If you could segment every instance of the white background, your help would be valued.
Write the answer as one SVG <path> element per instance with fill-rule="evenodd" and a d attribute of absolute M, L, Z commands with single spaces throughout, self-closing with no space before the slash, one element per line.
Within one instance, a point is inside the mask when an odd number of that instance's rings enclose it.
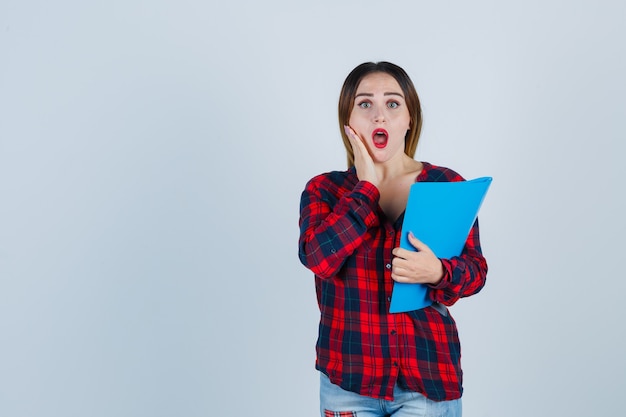
<path fill-rule="evenodd" d="M 624 199 L 626 120 L 626 4 L 622 1 L 310 1 L 70 1 L 1 0 L 0 5 L 0 415 L 4 417 L 99 416 L 317 416 L 318 382 L 313 360 L 318 318 L 312 276 L 297 260 L 299 197 L 306 181 L 317 173 L 346 167 L 335 111 L 339 90 L 350 69 L 365 61 L 389 60 L 404 67 L 415 82 L 424 107 L 424 130 L 416 158 L 452 168 L 468 178 L 491 176 L 495 179 L 481 211 L 481 241 L 490 266 L 487 286 L 478 296 L 460 301 L 452 310 L 460 328 L 465 374 L 464 416 L 470 417 L 619 415 L 626 381 Z"/>

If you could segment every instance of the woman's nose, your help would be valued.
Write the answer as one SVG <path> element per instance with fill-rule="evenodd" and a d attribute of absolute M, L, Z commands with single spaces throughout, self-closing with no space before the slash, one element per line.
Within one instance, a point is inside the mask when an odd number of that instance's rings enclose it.
<path fill-rule="evenodd" d="M 386 121 L 385 120 L 385 115 L 383 110 L 379 108 L 376 111 L 374 114 L 374 121 L 378 123 Z"/>

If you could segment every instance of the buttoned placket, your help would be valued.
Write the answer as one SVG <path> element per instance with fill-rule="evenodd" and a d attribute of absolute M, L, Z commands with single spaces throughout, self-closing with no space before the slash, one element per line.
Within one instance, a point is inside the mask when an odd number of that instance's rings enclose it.
<path fill-rule="evenodd" d="M 388 311 L 390 304 L 393 285 L 393 281 L 391 277 L 393 256 L 392 252 L 395 247 L 399 246 L 399 241 L 400 231 L 395 228 L 393 224 L 385 222 L 385 274 L 385 282 L 391 284 L 385 285 L 386 298 L 387 302 L 385 307 Z M 387 328 L 389 344 L 389 358 L 391 362 L 391 369 L 390 380 L 394 382 L 390 389 L 392 390 L 398 377 L 400 369 L 400 355 L 399 338 L 396 320 L 396 314 L 387 314 Z"/>

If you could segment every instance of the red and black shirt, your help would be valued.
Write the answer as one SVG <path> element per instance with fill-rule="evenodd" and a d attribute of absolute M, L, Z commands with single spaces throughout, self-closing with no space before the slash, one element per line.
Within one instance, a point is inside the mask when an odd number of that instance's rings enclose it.
<path fill-rule="evenodd" d="M 347 390 L 371 397 L 391 400 L 399 376 L 406 387 L 436 401 L 458 399 L 462 394 L 462 378 L 460 346 L 455 322 L 446 308 L 459 299 L 479 292 L 486 282 L 487 264 L 480 247 L 478 222 L 474 223 L 461 256 L 443 259 L 444 275 L 442 281 L 428 290 L 434 303 L 431 307 L 404 313 L 388 313 L 393 284 L 391 276 L 392 249 L 399 247 L 403 215 L 394 222 L 388 220 L 378 204 L 380 193 L 372 183 L 358 180 L 354 167 L 346 171 L 336 171 L 316 176 L 308 182 L 301 198 L 299 256 L 302 263 L 314 273 L 317 297 L 321 315 L 318 335 L 316 368 L 327 375 L 333 383 Z M 422 171 L 415 181 L 464 181 L 460 175 L 449 169 L 424 163 Z"/>

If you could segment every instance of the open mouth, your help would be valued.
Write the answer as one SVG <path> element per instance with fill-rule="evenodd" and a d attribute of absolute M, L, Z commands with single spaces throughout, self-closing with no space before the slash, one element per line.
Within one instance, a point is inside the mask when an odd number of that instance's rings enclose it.
<path fill-rule="evenodd" d="M 382 129 L 378 128 L 380 129 L 375 129 L 372 134 L 373 143 L 375 147 L 379 148 L 383 148 L 386 147 L 388 140 L 388 132 L 384 129 Z"/>

